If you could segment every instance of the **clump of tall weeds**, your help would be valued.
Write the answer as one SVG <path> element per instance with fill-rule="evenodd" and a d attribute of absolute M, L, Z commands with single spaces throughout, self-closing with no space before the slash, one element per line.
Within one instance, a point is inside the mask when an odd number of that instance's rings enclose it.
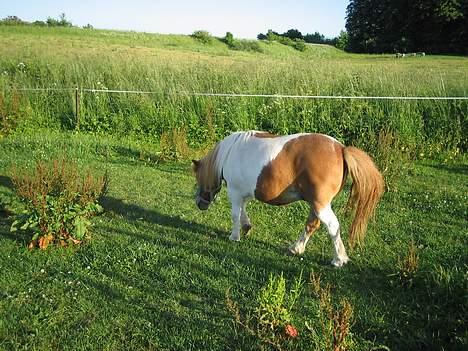
<path fill-rule="evenodd" d="M 179 160 L 188 158 L 191 152 L 187 140 L 187 135 L 185 129 L 174 129 L 169 132 L 165 132 L 161 134 L 160 141 L 160 158 L 163 160 Z"/>
<path fill-rule="evenodd" d="M 14 90 L 9 100 L 5 99 L 4 93 L 0 94 L 0 136 L 10 134 L 16 127 L 20 113 L 20 107 L 22 103 L 20 95 Z"/>
<path fill-rule="evenodd" d="M 397 263 L 397 267 L 398 271 L 396 274 L 398 278 L 400 285 L 408 288 L 412 286 L 418 270 L 419 266 L 419 255 L 414 241 L 411 241 L 406 252 L 405 256 L 399 258 Z"/>
<path fill-rule="evenodd" d="M 318 317 L 319 321 L 318 326 L 313 327 L 306 323 L 308 330 L 312 333 L 317 349 L 339 351 L 343 351 L 347 350 L 352 342 L 350 331 L 353 318 L 353 307 L 349 301 L 345 298 L 340 299 L 339 303 L 334 302 L 331 292 L 331 288 L 329 284 L 323 284 L 319 276 L 312 273 L 310 277 L 310 283 L 313 293 L 318 300 Z"/>
<path fill-rule="evenodd" d="M 305 304 L 301 299 L 301 303 L 312 307 L 312 317 L 306 321 L 300 320 L 295 307 L 298 303 L 304 290 L 304 283 L 301 276 L 293 282 L 292 286 L 288 291 L 282 274 L 278 276 L 270 276 L 268 283 L 261 289 L 255 301 L 255 306 L 248 312 L 242 313 L 237 304 L 232 300 L 228 291 L 226 295 L 226 306 L 233 316 L 237 326 L 257 340 L 260 349 L 291 350 L 301 350 L 305 349 L 343 351 L 356 348 L 356 342 L 351 332 L 354 310 L 352 304 L 345 298 L 337 300 L 333 297 L 330 284 L 322 284 L 320 277 L 312 273 L 310 277 L 310 288 L 312 292 L 312 300 Z"/>
<path fill-rule="evenodd" d="M 363 149 L 371 151 L 375 161 L 385 180 L 386 189 L 390 191 L 395 191 L 397 188 L 399 180 L 405 175 L 409 167 L 412 151 L 409 147 L 404 145 L 397 133 L 389 129 L 383 129 L 374 137 L 372 137 L 363 142 Z"/>
<path fill-rule="evenodd" d="M 32 233 L 29 248 L 38 247 L 45 250 L 52 242 L 63 246 L 71 243 L 78 244 L 89 236 L 90 217 L 101 212 L 102 208 L 99 204 L 99 200 L 107 190 L 108 182 L 107 174 L 100 176 L 93 175 L 90 169 L 82 173 L 76 164 L 64 159 L 56 159 L 49 163 L 42 161 L 38 162 L 32 172 L 25 169 L 12 168 L 11 175 L 16 193 L 25 205 L 25 209 L 12 224 L 11 231 L 23 230 Z"/>
<path fill-rule="evenodd" d="M 268 283 L 261 289 L 256 299 L 256 306 L 252 312 L 243 317 L 237 305 L 230 297 L 228 290 L 226 293 L 226 302 L 228 310 L 233 314 L 236 324 L 240 326 L 249 334 L 257 339 L 261 345 L 269 347 L 278 350 L 282 350 L 293 342 L 299 335 L 297 328 L 293 325 L 293 308 L 297 302 L 301 294 L 303 287 L 302 275 L 293 282 L 293 286 L 288 290 L 286 287 L 286 282 L 282 274 L 278 276 L 270 275 Z"/>

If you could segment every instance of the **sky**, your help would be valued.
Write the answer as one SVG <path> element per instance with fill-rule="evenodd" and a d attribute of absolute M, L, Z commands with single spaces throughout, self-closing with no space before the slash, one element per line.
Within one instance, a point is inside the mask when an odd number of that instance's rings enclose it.
<path fill-rule="evenodd" d="M 45 20 L 49 17 L 57 18 L 64 12 L 67 19 L 75 25 L 82 26 L 90 24 L 95 28 L 104 29 L 130 30 L 166 34 L 191 34 L 196 30 L 206 30 L 215 36 L 224 36 L 227 30 L 239 38 L 254 39 L 260 33 L 266 33 L 269 28 L 280 33 L 292 28 L 300 30 L 302 34 L 319 32 L 328 37 L 336 37 L 345 26 L 346 7 L 349 0 L 301 0 L 297 1 L 265 0 L 199 0 L 195 1 L 181 0 L 160 1 L 156 0 L 94 0 L 2 0 L 0 6 L 0 18 L 14 15 L 26 21 Z"/>

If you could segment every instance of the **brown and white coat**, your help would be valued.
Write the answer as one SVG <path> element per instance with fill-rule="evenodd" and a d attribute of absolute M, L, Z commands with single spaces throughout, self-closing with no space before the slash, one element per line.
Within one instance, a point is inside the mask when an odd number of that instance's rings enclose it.
<path fill-rule="evenodd" d="M 331 263 L 336 266 L 341 266 L 349 261 L 340 234 L 339 223 L 331 207 L 331 202 L 343 187 L 349 172 L 353 180 L 353 185 L 349 200 L 350 205 L 354 205 L 355 217 L 350 230 L 350 243 L 360 240 L 365 232 L 368 219 L 372 214 L 383 191 L 384 185 L 382 177 L 372 160 L 365 152 L 353 147 L 346 147 L 335 139 L 324 134 L 298 134 L 286 136 L 275 136 L 267 133 L 255 131 L 233 133 L 224 139 L 205 157 L 199 161 L 193 161 L 198 184 L 196 203 L 200 209 L 206 210 L 220 188 L 223 180 L 226 182 L 228 195 L 231 202 L 233 227 L 229 239 L 239 242 L 241 229 L 247 231 L 252 227 L 246 209 L 247 202 L 253 198 L 272 205 L 282 205 L 301 200 L 310 203 L 310 211 L 303 233 L 289 249 L 293 254 L 302 254 L 311 235 L 322 223 L 326 226 L 334 245 L 335 256 Z"/>

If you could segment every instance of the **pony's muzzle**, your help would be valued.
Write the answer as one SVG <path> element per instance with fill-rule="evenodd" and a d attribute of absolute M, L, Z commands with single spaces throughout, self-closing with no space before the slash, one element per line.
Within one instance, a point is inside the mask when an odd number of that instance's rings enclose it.
<path fill-rule="evenodd" d="M 210 204 L 209 202 L 202 198 L 198 196 L 195 201 L 197 206 L 200 210 L 207 210 Z"/>

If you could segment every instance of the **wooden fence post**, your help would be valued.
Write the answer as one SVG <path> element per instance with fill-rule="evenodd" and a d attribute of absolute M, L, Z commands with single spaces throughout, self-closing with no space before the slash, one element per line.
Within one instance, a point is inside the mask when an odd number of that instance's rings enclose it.
<path fill-rule="evenodd" d="M 80 94 L 79 89 L 80 88 L 76 87 L 75 92 L 75 110 L 76 124 L 75 128 L 79 130 L 80 122 Z"/>

